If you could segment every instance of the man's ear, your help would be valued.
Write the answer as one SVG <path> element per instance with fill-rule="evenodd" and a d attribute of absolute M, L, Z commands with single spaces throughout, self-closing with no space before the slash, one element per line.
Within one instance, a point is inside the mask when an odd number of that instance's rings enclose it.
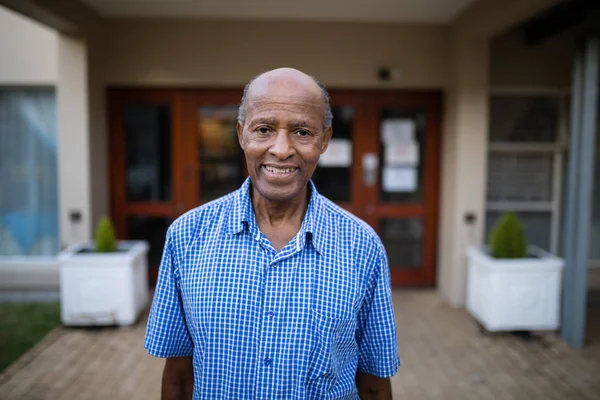
<path fill-rule="evenodd" d="M 329 143 L 332 136 L 332 127 L 330 126 L 324 131 L 324 135 L 323 142 L 321 148 L 321 154 L 323 154 L 327 149 Z"/>
<path fill-rule="evenodd" d="M 242 139 L 244 125 L 238 120 L 236 126 L 237 135 L 239 144 L 242 149 L 244 148 L 243 140 Z"/>

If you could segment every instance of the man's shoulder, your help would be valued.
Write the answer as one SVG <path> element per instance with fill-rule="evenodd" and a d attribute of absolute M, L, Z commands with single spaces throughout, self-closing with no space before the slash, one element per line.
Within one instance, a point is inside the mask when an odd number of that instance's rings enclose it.
<path fill-rule="evenodd" d="M 195 236 L 207 227 L 212 225 L 215 220 L 225 215 L 227 210 L 229 210 L 233 201 L 238 194 L 239 189 L 224 196 L 190 210 L 178 217 L 168 228 L 168 236 L 174 239 L 186 239 Z"/>
<path fill-rule="evenodd" d="M 326 221 L 327 231 L 334 232 L 338 235 L 350 235 L 355 240 L 362 245 L 369 246 L 374 246 L 376 251 L 384 251 L 384 247 L 380 238 L 371 226 L 360 218 L 339 206 L 324 196 L 320 195 L 324 220 Z"/>

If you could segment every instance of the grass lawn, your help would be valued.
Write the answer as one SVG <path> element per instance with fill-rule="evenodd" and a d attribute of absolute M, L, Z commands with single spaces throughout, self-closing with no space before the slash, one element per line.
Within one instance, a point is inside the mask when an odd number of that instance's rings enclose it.
<path fill-rule="evenodd" d="M 58 302 L 44 303 L 17 303 L 8 302 L 0 304 L 0 373 L 13 362 L 39 341 L 55 327 L 60 324 L 60 305 Z"/>

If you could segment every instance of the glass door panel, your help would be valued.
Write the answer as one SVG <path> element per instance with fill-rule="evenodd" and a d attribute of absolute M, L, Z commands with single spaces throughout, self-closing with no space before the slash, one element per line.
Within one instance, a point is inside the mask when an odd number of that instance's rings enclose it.
<path fill-rule="evenodd" d="M 152 104 L 135 103 L 126 105 L 124 118 L 125 130 L 126 176 L 126 190 L 128 202 L 158 202 L 171 200 L 171 121 L 171 110 L 168 104 Z"/>
<path fill-rule="evenodd" d="M 417 217 L 410 217 L 406 218 L 385 218 L 380 220 L 380 230 L 379 235 L 386 249 L 389 264 L 395 268 L 402 268 L 417 269 L 422 267 L 423 224 L 422 219 Z"/>
<path fill-rule="evenodd" d="M 321 157 L 312 179 L 319 193 L 331 200 L 337 203 L 350 203 L 352 200 L 352 182 L 353 148 L 354 108 L 350 106 L 334 106 L 332 108 L 333 120 L 332 124 L 333 134 L 328 149 Z"/>
<path fill-rule="evenodd" d="M 200 171 L 199 197 L 201 203 L 208 202 L 238 189 L 246 178 L 244 156 L 239 144 L 236 129 L 238 108 L 237 104 L 227 106 L 200 106 L 197 113 L 198 123 L 198 148 Z"/>
<path fill-rule="evenodd" d="M 181 105 L 181 113 L 183 136 L 183 149 L 181 155 L 185 187 L 182 193 L 186 210 L 194 208 L 228 194 L 240 188 L 247 176 L 244 154 L 239 144 L 236 130 L 239 104 L 242 94 L 242 90 L 204 90 L 200 89 L 186 92 L 182 94 Z"/>
<path fill-rule="evenodd" d="M 420 203 L 423 198 L 423 170 L 425 153 L 424 148 L 424 138 L 425 118 L 422 112 L 395 108 L 383 108 L 380 112 L 380 148 L 379 152 L 381 161 L 380 179 L 381 183 L 379 197 L 381 201 L 395 203 Z"/>

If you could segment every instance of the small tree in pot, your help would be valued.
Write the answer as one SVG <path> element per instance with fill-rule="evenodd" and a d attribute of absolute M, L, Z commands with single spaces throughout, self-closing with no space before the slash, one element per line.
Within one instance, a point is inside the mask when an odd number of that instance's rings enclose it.
<path fill-rule="evenodd" d="M 467 309 L 481 324 L 487 331 L 515 331 L 554 330 L 559 328 L 560 299 L 562 276 L 564 261 L 536 246 L 527 245 L 524 228 L 515 213 L 505 213 L 497 223 L 490 235 L 489 246 L 481 248 L 475 247 L 468 248 L 468 268 Z"/>
<path fill-rule="evenodd" d="M 489 246 L 489 252 L 491 256 L 497 259 L 514 259 L 525 258 L 529 255 L 523 227 L 515 213 L 506 213 L 500 220 L 490 235 Z"/>
<path fill-rule="evenodd" d="M 147 305 L 149 298 L 147 270 L 147 261 L 148 243 L 141 241 L 116 241 L 112 222 L 106 217 L 101 219 L 95 232 L 95 240 L 75 244 L 60 254 L 61 302 L 61 316 L 63 324 L 80 326 L 89 325 L 133 325 Z"/>
<path fill-rule="evenodd" d="M 111 222 L 108 218 L 104 217 L 100 221 L 96 230 L 95 241 L 95 248 L 96 252 L 101 253 L 109 253 L 117 251 L 117 242 L 116 240 L 113 226 Z"/>

